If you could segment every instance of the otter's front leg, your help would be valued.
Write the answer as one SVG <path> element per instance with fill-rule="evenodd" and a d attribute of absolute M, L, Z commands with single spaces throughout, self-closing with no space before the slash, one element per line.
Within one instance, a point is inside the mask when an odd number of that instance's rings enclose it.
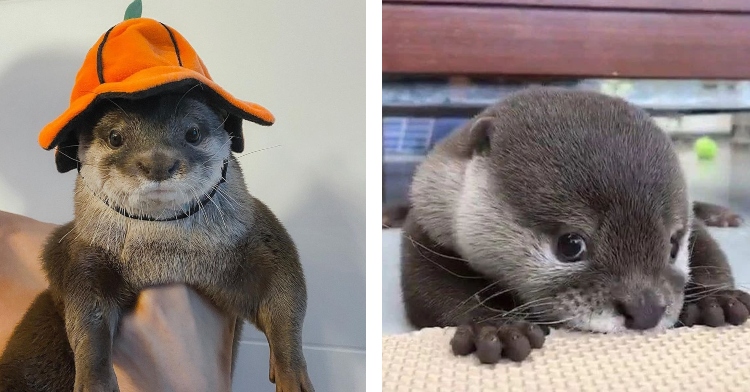
<path fill-rule="evenodd" d="M 710 235 L 702 221 L 695 220 L 691 237 L 690 276 L 685 292 L 685 300 L 680 317 L 680 324 L 684 326 L 701 325 L 716 327 L 727 324 L 738 325 L 743 324 L 747 319 L 750 312 L 750 294 L 744 291 L 736 289 L 730 266 L 725 255 L 716 242 Z"/>
<path fill-rule="evenodd" d="M 64 305 L 64 317 L 68 340 L 74 354 L 75 370 L 74 392 L 113 392 L 119 389 L 112 362 L 112 348 L 113 336 L 121 315 L 121 309 L 116 301 L 119 289 L 122 285 L 118 275 L 107 266 L 105 253 L 93 250 L 84 250 L 78 257 L 77 262 L 71 263 L 66 272 L 64 290 L 61 295 Z"/>
<path fill-rule="evenodd" d="M 253 323 L 267 338 L 270 349 L 270 363 L 269 378 L 271 382 L 276 384 L 276 392 L 313 392 L 314 388 L 309 378 L 302 348 L 301 333 L 306 310 L 307 298 L 305 279 L 296 248 L 292 240 L 284 228 L 267 207 L 256 200 L 255 224 L 251 232 L 235 253 L 242 257 L 235 270 L 229 272 L 223 285 L 211 285 L 204 288 L 215 300 L 217 304 L 223 304 L 230 311 Z"/>
<path fill-rule="evenodd" d="M 256 311 L 251 315 L 250 320 L 257 328 L 265 334 L 270 347 L 269 370 L 269 380 L 277 386 L 277 391 L 284 392 L 313 392 L 314 388 L 309 378 L 303 353 L 301 339 L 302 325 L 306 310 L 306 290 L 301 268 L 292 268 L 291 265 L 300 265 L 296 257 L 288 256 L 285 261 L 277 260 L 291 268 L 280 268 L 267 277 L 263 276 L 264 281 L 261 285 L 269 289 L 263 293 L 257 292 L 261 298 Z"/>
<path fill-rule="evenodd" d="M 512 311 L 524 308 L 507 291 L 475 272 L 455 252 L 435 244 L 415 221 L 410 212 L 404 223 L 402 244 L 401 285 L 407 317 L 412 325 L 419 328 L 458 326 L 451 343 L 455 355 L 468 355 L 473 353 L 482 363 L 496 363 L 502 358 L 521 361 L 527 358 L 531 351 L 542 347 L 549 329 L 544 326 L 525 321 L 522 312 Z"/>

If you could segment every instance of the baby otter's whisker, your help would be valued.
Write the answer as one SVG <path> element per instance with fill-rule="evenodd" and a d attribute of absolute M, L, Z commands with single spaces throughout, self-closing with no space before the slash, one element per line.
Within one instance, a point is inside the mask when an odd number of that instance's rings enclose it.
<path fill-rule="evenodd" d="M 490 309 L 492 309 L 484 305 L 484 303 L 510 291 L 511 290 L 506 290 L 494 293 L 486 298 L 482 299 L 479 298 L 479 294 L 484 291 L 499 283 L 500 282 L 495 282 L 489 284 L 458 304 L 445 314 L 447 316 L 452 315 L 456 311 L 460 310 L 461 307 L 473 299 L 477 299 L 477 304 L 474 305 L 466 309 L 461 313 L 457 315 L 454 318 L 460 317 L 481 306 L 484 306 Z"/>
<path fill-rule="evenodd" d="M 202 83 L 199 82 L 187 90 L 179 99 L 175 106 L 175 111 L 173 115 L 174 116 L 176 117 L 178 112 L 179 106 L 182 101 L 185 97 L 189 93 L 194 89 L 202 85 Z"/>
<path fill-rule="evenodd" d="M 231 207 L 236 207 L 240 205 L 240 203 L 236 200 L 228 193 L 220 187 L 216 189 L 217 193 L 226 199 L 228 203 L 229 203 Z"/>
<path fill-rule="evenodd" d="M 226 116 L 225 116 L 221 122 L 217 127 L 212 130 L 212 132 L 217 130 L 223 126 L 228 119 L 230 117 Z M 231 140 L 233 138 L 230 134 L 229 140 Z"/>
<path fill-rule="evenodd" d="M 189 185 L 188 184 L 189 190 L 192 193 L 195 200 L 198 206 L 198 209 L 201 213 L 206 221 L 210 220 L 209 219 L 207 214 L 204 208 L 206 206 L 201 203 L 200 198 L 196 191 L 196 190 L 193 186 Z"/>
<path fill-rule="evenodd" d="M 520 312 L 520 310 L 528 308 L 532 306 L 545 306 L 554 304 L 550 300 L 555 299 L 551 297 L 542 297 L 522 304 L 514 308 L 507 312 L 507 314 L 511 314 L 515 312 Z M 547 301 L 549 302 L 542 302 Z"/>
<path fill-rule="evenodd" d="M 211 162 L 216 155 L 220 152 L 224 151 L 224 147 L 231 141 L 230 137 L 226 142 L 219 147 L 206 161 L 200 165 L 205 167 L 207 163 Z M 220 160 L 216 160 L 223 163 L 224 158 Z"/>
<path fill-rule="evenodd" d="M 420 243 L 404 232 L 402 232 L 402 237 L 406 237 L 412 244 L 429 251 L 430 252 L 440 257 L 459 261 L 464 262 L 468 262 L 468 260 L 461 258 L 439 253 Z"/>
<path fill-rule="evenodd" d="M 108 101 L 115 105 L 126 117 L 129 117 L 129 114 L 118 104 L 113 100 L 107 97 L 105 97 Z"/>
<path fill-rule="evenodd" d="M 501 312 L 497 314 L 483 319 L 479 321 L 480 323 L 495 320 L 500 320 L 506 323 L 512 322 L 523 321 L 538 323 L 537 316 L 543 316 L 547 313 L 540 311 L 538 312 L 518 312 L 514 313 L 508 312 Z"/>
<path fill-rule="evenodd" d="M 275 145 L 273 146 L 272 146 L 260 149 L 247 152 L 242 154 L 238 156 L 236 156 L 236 158 L 240 158 L 245 156 L 251 154 L 267 150 L 283 146 L 281 145 Z"/>
<path fill-rule="evenodd" d="M 459 303 L 455 308 L 454 306 L 454 310 L 447 312 L 447 314 L 451 314 L 451 312 L 470 301 L 473 299 L 479 299 L 479 294 L 500 283 L 496 281 L 491 283 L 490 283 L 477 291 L 464 300 Z"/>
<path fill-rule="evenodd" d="M 467 276 L 458 274 L 441 265 L 423 254 L 421 249 L 415 247 L 415 249 L 423 259 L 428 261 L 432 263 L 446 272 L 456 277 L 464 279 L 484 279 L 484 277 L 478 276 Z M 442 255 L 432 250 L 412 239 L 409 236 L 408 238 L 413 244 L 418 245 L 423 248 L 442 257 L 449 257 L 446 255 Z M 453 259 L 458 259 L 457 257 Z"/>
<path fill-rule="evenodd" d="M 216 206 L 216 210 L 217 210 L 224 225 L 224 227 L 227 227 L 227 222 L 226 222 L 224 214 L 221 207 L 219 205 L 213 198 L 208 199 Z M 218 190 L 221 185 L 222 184 L 217 184 L 209 188 L 213 191 L 218 191 Z"/>
<path fill-rule="evenodd" d="M 684 295 L 685 302 L 695 302 L 707 297 L 708 297 L 717 292 L 730 289 L 730 286 L 721 286 L 723 287 L 718 287 L 697 291 L 693 291 Z"/>

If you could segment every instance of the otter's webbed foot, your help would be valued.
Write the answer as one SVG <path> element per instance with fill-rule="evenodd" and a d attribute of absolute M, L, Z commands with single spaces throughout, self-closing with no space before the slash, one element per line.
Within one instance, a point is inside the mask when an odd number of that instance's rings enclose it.
<path fill-rule="evenodd" d="M 458 327 L 451 341 L 453 353 L 458 356 L 465 356 L 473 353 L 483 364 L 494 364 L 504 358 L 517 362 L 525 360 L 530 354 L 532 349 L 541 349 L 545 341 L 545 336 L 549 334 L 549 327 L 526 322 L 498 321 L 499 322 L 485 323 L 465 324 Z"/>
<path fill-rule="evenodd" d="M 714 204 L 702 202 L 694 202 L 694 209 L 695 217 L 704 222 L 706 226 L 719 227 L 739 227 L 743 222 L 741 216 L 730 209 L 729 208 Z"/>
<path fill-rule="evenodd" d="M 689 298 L 690 294 L 687 295 L 688 298 L 683 306 L 680 316 L 678 326 L 685 326 L 702 325 L 712 327 L 719 327 L 727 324 L 734 325 L 740 325 L 746 322 L 750 313 L 750 294 L 740 290 L 730 289 L 732 290 L 722 290 L 705 294 L 699 292 L 693 293 L 693 298 Z"/>

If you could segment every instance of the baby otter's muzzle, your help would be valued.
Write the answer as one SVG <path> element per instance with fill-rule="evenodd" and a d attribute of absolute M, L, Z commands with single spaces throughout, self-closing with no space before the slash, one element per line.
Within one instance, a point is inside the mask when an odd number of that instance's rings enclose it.
<path fill-rule="evenodd" d="M 659 299 L 655 293 L 651 290 L 643 290 L 640 295 L 630 296 L 628 299 L 614 300 L 614 310 L 625 318 L 625 327 L 634 330 L 645 330 L 653 328 L 657 326 L 665 313 L 666 307 L 660 303 Z"/>
<path fill-rule="evenodd" d="M 172 177 L 182 167 L 182 162 L 174 155 L 162 152 L 146 153 L 139 155 L 132 161 L 132 171 L 134 175 L 144 177 L 149 180 L 159 182 L 164 181 Z"/>

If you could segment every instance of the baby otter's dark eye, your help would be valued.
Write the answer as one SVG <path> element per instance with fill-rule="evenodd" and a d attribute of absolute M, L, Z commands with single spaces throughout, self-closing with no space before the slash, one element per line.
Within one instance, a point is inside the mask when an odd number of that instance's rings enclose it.
<path fill-rule="evenodd" d="M 567 262 L 574 262 L 581 261 L 585 255 L 586 249 L 586 243 L 582 236 L 575 233 L 567 233 L 562 235 L 558 238 L 556 250 L 558 258 L 562 261 Z"/>
<path fill-rule="evenodd" d="M 108 140 L 109 144 L 112 148 L 118 148 L 123 145 L 123 138 L 119 132 L 112 130 L 109 134 Z"/>
<path fill-rule="evenodd" d="M 185 138 L 188 143 L 195 144 L 199 142 L 201 137 L 201 135 L 197 127 L 192 127 L 187 130 L 187 131 L 185 135 Z"/>
<path fill-rule="evenodd" d="M 670 257 L 673 259 L 675 259 L 679 251 L 679 243 L 677 239 L 676 238 L 672 238 L 671 241 L 671 246 Z"/>

